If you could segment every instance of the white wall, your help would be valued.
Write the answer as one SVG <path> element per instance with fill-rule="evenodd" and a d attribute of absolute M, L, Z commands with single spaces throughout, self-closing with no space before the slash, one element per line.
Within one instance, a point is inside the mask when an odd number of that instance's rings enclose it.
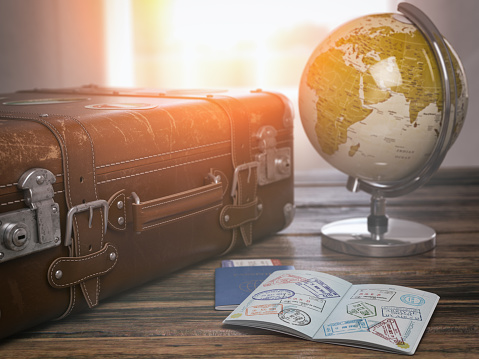
<path fill-rule="evenodd" d="M 0 0 L 0 93 L 10 92 L 34 88 L 79 86 L 90 83 L 103 83 L 105 75 L 104 36 L 104 18 L 102 1 L 96 0 Z"/>

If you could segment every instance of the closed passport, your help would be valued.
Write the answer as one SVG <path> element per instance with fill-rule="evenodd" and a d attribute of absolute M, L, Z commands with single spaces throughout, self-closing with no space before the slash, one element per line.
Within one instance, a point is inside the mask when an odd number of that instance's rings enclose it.
<path fill-rule="evenodd" d="M 215 269 L 215 310 L 233 310 L 268 277 L 272 273 L 279 270 L 289 270 L 295 268 L 292 266 L 242 266 L 238 267 L 223 267 Z"/>

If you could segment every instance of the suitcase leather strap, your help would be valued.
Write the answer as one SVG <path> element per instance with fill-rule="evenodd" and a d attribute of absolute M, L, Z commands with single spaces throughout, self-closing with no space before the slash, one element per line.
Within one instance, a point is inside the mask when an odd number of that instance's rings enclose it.
<path fill-rule="evenodd" d="M 79 258 L 99 252 L 104 246 L 104 237 L 105 209 L 100 206 L 90 206 L 86 212 L 83 207 L 88 207 L 89 203 L 99 201 L 96 185 L 95 156 L 93 141 L 83 124 L 76 119 L 71 117 L 50 115 L 41 118 L 40 122 L 44 123 L 55 135 L 60 144 L 63 162 L 65 195 L 67 206 L 70 211 L 76 208 L 82 208 L 82 211 L 73 211 L 72 218 L 72 227 L 74 235 L 72 246 L 74 256 Z M 79 283 L 84 297 L 89 307 L 95 306 L 99 303 L 100 287 L 100 276 L 86 275 L 84 280 Z M 98 269 L 92 266 L 88 267 L 92 273 L 97 273 Z M 70 238 L 65 238 L 66 243 L 70 243 Z"/>
<path fill-rule="evenodd" d="M 23 114 L 6 115 L 19 120 L 34 121 L 47 127 L 53 134 L 59 143 L 62 155 L 63 175 L 65 194 L 65 199 L 68 209 L 71 210 L 80 206 L 88 207 L 88 203 L 94 201 L 98 202 L 98 196 L 96 188 L 95 158 L 93 142 L 86 128 L 76 119 L 68 116 L 45 114 Z M 88 211 L 73 211 L 71 224 L 74 235 L 74 240 L 70 249 L 70 254 L 74 257 L 83 258 L 94 255 L 104 249 L 105 207 L 96 206 Z M 100 275 L 90 275 L 101 272 L 96 266 L 87 266 L 81 270 L 83 275 L 63 272 L 68 278 L 78 277 L 85 278 L 81 281 L 75 281 L 71 284 L 79 283 L 81 290 L 88 306 L 92 307 L 98 304 L 100 292 Z M 78 302 L 75 286 L 70 286 L 71 297 L 70 304 L 62 318 L 67 315 L 73 310 L 73 306 Z M 71 238 L 64 238 L 65 244 L 71 242 Z M 90 260 L 82 261 L 76 263 L 94 263 Z M 73 257 L 64 257 L 57 260 L 68 260 Z M 85 276 L 85 270 L 92 272 Z"/>
<path fill-rule="evenodd" d="M 85 256 L 77 257 L 66 257 L 56 259 L 50 266 L 48 273 L 48 279 L 51 286 L 55 288 L 64 288 L 79 284 L 89 279 L 98 277 L 111 271 L 118 261 L 118 253 L 116 248 L 112 244 L 108 243 L 99 251 Z"/>
<path fill-rule="evenodd" d="M 256 200 L 251 202 L 244 205 L 227 205 L 223 207 L 220 217 L 221 226 L 226 229 L 233 229 L 241 226 L 254 220 L 258 219 L 262 212 L 262 204 L 260 199 L 256 198 Z"/>
<path fill-rule="evenodd" d="M 252 136 L 250 126 L 250 120 L 246 111 L 240 101 L 233 97 L 220 96 L 221 101 L 215 101 L 215 103 L 220 105 L 225 111 L 230 119 L 231 127 L 231 143 L 232 163 L 234 170 L 234 174 L 231 194 L 233 198 L 233 204 L 225 206 L 221 213 L 220 222 L 224 229 L 233 229 L 233 234 L 232 241 L 230 245 L 223 254 L 227 253 L 235 246 L 239 236 L 241 236 L 245 245 L 248 246 L 252 244 L 253 238 L 253 223 L 261 214 L 261 207 L 257 198 L 257 162 L 253 162 L 252 147 Z"/>

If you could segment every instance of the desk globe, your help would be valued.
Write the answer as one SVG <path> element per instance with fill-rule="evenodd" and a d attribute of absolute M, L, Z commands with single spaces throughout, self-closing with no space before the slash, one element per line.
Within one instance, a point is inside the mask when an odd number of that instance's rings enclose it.
<path fill-rule="evenodd" d="M 361 190 L 371 194 L 371 212 L 368 217 L 343 220 L 325 225 L 321 232 L 322 244 L 328 248 L 349 254 L 376 257 L 405 256 L 424 252 L 436 247 L 436 233 L 432 228 L 412 221 L 389 218 L 386 214 L 386 198 L 404 195 L 420 187 L 436 172 L 461 129 L 465 118 L 468 100 L 466 77 L 460 59 L 427 16 L 412 4 L 402 3 L 398 7 L 399 12 L 365 16 L 349 22 L 336 29 L 314 50 L 303 72 L 299 90 L 299 112 L 306 134 L 316 150 L 328 163 L 349 176 L 347 188 L 354 192 Z"/>

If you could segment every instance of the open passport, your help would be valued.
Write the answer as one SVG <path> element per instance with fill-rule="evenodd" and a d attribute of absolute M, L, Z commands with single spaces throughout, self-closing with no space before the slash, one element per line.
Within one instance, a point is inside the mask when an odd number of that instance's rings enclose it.
<path fill-rule="evenodd" d="M 324 273 L 300 270 L 281 270 L 273 273 L 244 300 L 222 323 L 253 327 L 276 331 L 315 341 L 380 350 L 395 353 L 412 355 L 416 350 L 439 299 L 436 294 L 401 286 L 372 284 L 354 285 L 340 278 Z"/>

